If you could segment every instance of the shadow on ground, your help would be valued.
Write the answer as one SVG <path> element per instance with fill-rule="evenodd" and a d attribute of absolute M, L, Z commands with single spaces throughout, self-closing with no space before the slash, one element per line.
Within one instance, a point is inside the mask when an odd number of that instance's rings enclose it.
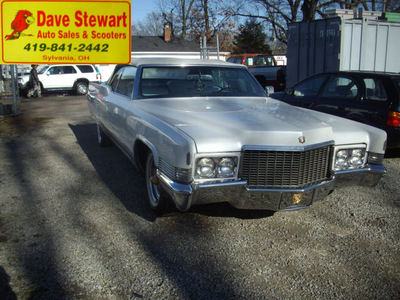
<path fill-rule="evenodd" d="M 127 210 L 149 221 L 154 221 L 156 217 L 152 212 L 147 204 L 147 196 L 144 179 L 119 149 L 115 146 L 103 148 L 97 144 L 96 135 L 96 125 L 94 124 L 69 125 L 82 149 L 103 181 L 107 186 L 118 198 Z M 254 219 L 272 216 L 274 212 L 261 210 L 239 210 L 226 203 L 216 203 L 218 204 L 203 205 L 192 207 L 188 212 L 210 216 L 227 217 L 232 217 L 244 219 Z M 168 215 L 181 214 L 175 208 Z"/>

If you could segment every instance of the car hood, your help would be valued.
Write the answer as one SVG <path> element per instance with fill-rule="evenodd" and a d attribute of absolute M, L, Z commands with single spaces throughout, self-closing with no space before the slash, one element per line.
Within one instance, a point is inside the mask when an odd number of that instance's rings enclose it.
<path fill-rule="evenodd" d="M 283 102 L 270 98 L 219 98 L 211 98 L 150 99 L 135 101 L 138 106 L 149 113 L 184 132 L 195 141 L 198 152 L 213 152 L 240 151 L 243 146 L 277 146 L 300 147 L 333 141 L 337 144 L 369 143 L 371 135 L 380 136 L 375 128 L 341 118 L 289 105 Z M 386 136 L 384 134 L 380 144 L 383 145 Z"/>

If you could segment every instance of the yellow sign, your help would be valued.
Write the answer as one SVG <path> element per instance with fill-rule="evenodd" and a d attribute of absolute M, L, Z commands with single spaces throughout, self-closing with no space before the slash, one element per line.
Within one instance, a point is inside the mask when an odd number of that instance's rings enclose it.
<path fill-rule="evenodd" d="M 2 0 L 1 5 L 0 17 L 1 27 L 1 39 L 0 43 L 2 64 L 85 64 L 128 64 L 131 60 L 131 1 L 104 0 L 64 1 L 22 1 Z"/>

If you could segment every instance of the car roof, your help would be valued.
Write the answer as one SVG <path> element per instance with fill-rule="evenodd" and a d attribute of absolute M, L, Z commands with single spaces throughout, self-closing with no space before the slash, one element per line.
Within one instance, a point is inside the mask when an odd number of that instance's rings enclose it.
<path fill-rule="evenodd" d="M 358 75 L 362 75 L 360 76 L 367 75 L 367 76 L 374 75 L 381 76 L 400 77 L 400 73 L 390 72 L 376 71 L 372 71 L 354 70 L 351 70 L 347 71 L 343 71 L 325 72 L 320 74 L 341 74 Z"/>
<path fill-rule="evenodd" d="M 272 56 L 272 54 L 268 54 L 256 53 L 246 53 L 244 54 L 233 54 L 228 56 L 230 57 L 245 56 Z"/>
<path fill-rule="evenodd" d="M 139 58 L 132 60 L 131 65 L 138 67 L 144 65 L 154 65 L 158 66 L 163 65 L 169 65 L 182 66 L 189 65 L 210 66 L 218 66 L 241 67 L 246 67 L 239 65 L 220 60 L 210 59 L 211 60 L 201 59 L 193 59 L 171 58 Z"/>

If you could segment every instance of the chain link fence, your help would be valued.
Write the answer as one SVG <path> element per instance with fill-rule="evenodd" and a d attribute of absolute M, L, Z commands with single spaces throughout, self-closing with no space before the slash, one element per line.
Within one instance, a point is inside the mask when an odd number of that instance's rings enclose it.
<path fill-rule="evenodd" d="M 18 69 L 17 65 L 0 65 L 0 118 L 7 116 L 18 115 L 20 112 L 20 101 L 18 83 Z"/>

